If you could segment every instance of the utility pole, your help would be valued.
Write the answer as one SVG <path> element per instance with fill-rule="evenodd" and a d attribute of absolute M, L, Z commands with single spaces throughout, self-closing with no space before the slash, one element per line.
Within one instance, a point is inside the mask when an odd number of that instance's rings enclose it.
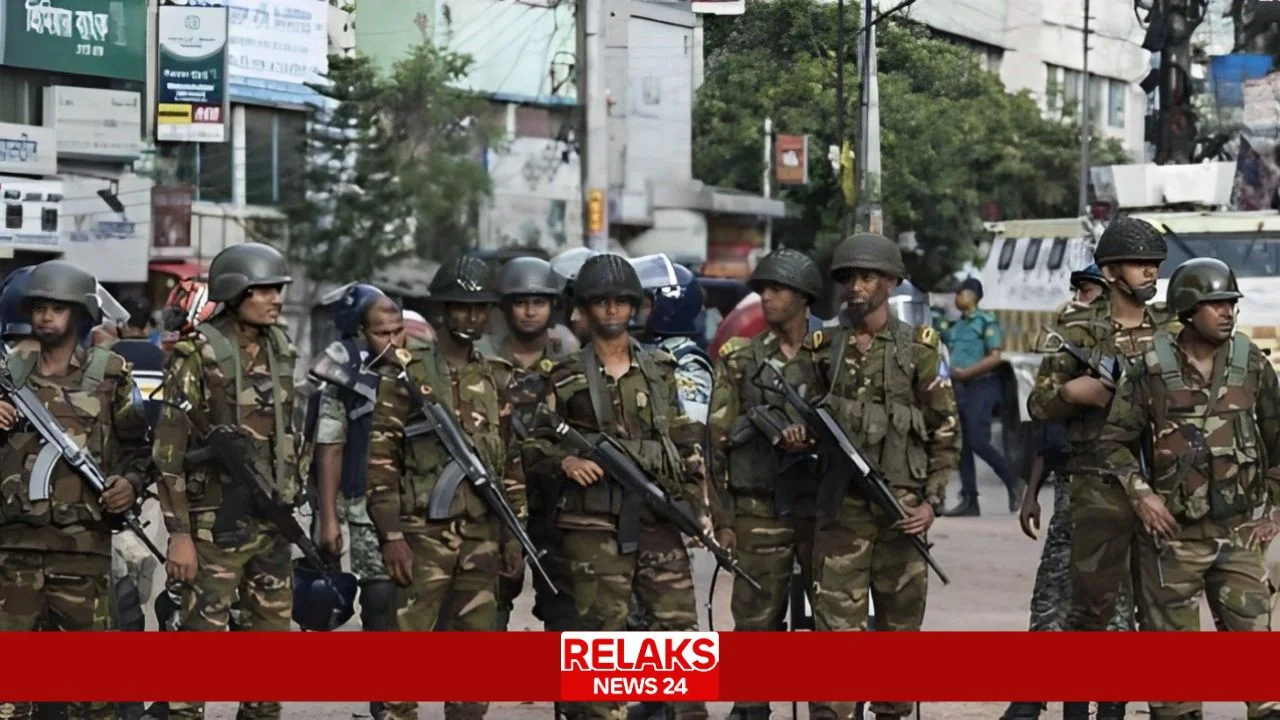
<path fill-rule="evenodd" d="M 608 207 L 609 170 L 608 97 L 605 67 L 603 60 L 604 33 L 603 0 L 578 0 L 576 9 L 578 82 L 578 99 L 582 112 L 581 121 L 580 158 L 584 199 L 584 233 L 586 246 L 602 252 L 608 249 L 609 228 Z"/>
<path fill-rule="evenodd" d="M 848 234 L 848 209 L 842 186 L 843 169 L 846 162 L 844 149 L 845 135 L 845 79 L 844 75 L 845 55 L 845 0 L 838 0 L 837 5 L 838 20 L 837 25 L 837 43 L 836 56 L 837 66 L 836 109 L 836 142 L 838 157 L 836 177 L 836 187 L 841 189 L 837 194 L 839 198 L 839 224 L 841 235 Z"/>
<path fill-rule="evenodd" d="M 1089 66 L 1090 36 L 1090 0 L 1084 0 L 1084 11 L 1082 41 L 1083 50 L 1080 134 L 1080 152 L 1079 199 L 1078 214 L 1082 217 L 1088 217 L 1088 191 L 1090 156 L 1090 87 Z"/>
<path fill-rule="evenodd" d="M 1155 162 L 1159 164 L 1186 164 L 1192 161 L 1196 135 L 1194 111 L 1191 104 L 1191 36 L 1206 15 L 1198 4 L 1183 0 L 1161 0 L 1155 6 L 1163 11 L 1153 15 L 1153 22 L 1160 22 L 1163 26 L 1162 45 L 1160 50 L 1157 148 Z M 1261 6 L 1273 3 L 1257 3 Z"/>
<path fill-rule="evenodd" d="M 857 163 L 858 177 L 857 228 L 862 231 L 878 234 L 884 232 L 880 204 L 880 135 L 878 103 L 878 76 L 876 64 L 876 51 L 874 17 L 875 0 L 864 0 L 864 16 L 862 36 L 860 105 L 860 130 L 858 140 Z"/>
<path fill-rule="evenodd" d="M 764 166 L 762 181 L 762 194 L 765 199 L 771 198 L 771 184 L 773 169 L 772 134 L 773 130 L 771 117 L 766 117 L 764 121 L 764 150 L 763 154 Z M 767 254 L 773 250 L 772 235 L 772 217 L 767 217 L 764 239 L 764 253 Z"/>

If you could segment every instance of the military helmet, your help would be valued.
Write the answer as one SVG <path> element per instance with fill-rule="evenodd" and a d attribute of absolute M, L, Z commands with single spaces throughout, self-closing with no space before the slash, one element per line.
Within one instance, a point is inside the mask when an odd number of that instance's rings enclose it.
<path fill-rule="evenodd" d="M 810 305 L 815 304 L 818 298 L 823 292 L 823 279 L 819 266 L 807 255 L 794 249 L 782 248 L 770 253 L 758 262 L 748 281 L 748 287 L 753 291 L 759 293 L 765 284 L 776 284 L 786 286 L 808 297 Z"/>
<path fill-rule="evenodd" d="M 429 299 L 440 302 L 477 303 L 493 303 L 499 299 L 493 288 L 490 268 L 485 261 L 473 256 L 462 256 L 444 264 L 438 269 L 429 286 Z"/>
<path fill-rule="evenodd" d="M 294 562 L 292 617 L 302 630 L 325 632 L 335 630 L 343 625 L 354 615 L 358 581 L 355 575 L 337 570 L 317 570 L 301 562 Z"/>
<path fill-rule="evenodd" d="M 498 285 L 500 295 L 504 298 L 519 296 L 559 296 L 563 290 L 564 280 L 553 268 L 551 262 L 535 257 L 530 256 L 513 258 L 506 263 L 502 269 Z"/>
<path fill-rule="evenodd" d="M 1214 258 L 1193 258 L 1179 265 L 1169 280 L 1166 299 L 1166 304 L 1171 311 L 1181 318 L 1191 314 L 1201 303 L 1225 300 L 1236 300 L 1242 298 L 1234 273 L 1226 263 Z"/>
<path fill-rule="evenodd" d="M 606 297 L 622 297 L 632 300 L 638 305 L 643 302 L 644 293 L 641 281 L 635 268 L 626 258 L 614 253 L 602 253 L 587 259 L 582 265 L 574 282 L 574 296 L 582 303 Z"/>
<path fill-rule="evenodd" d="M 6 341 L 19 339 L 33 334 L 29 316 L 24 312 L 23 303 L 30 275 L 35 267 L 26 266 L 12 271 L 0 286 L 0 336 Z"/>
<path fill-rule="evenodd" d="M 209 300 L 216 303 L 234 302 L 251 288 L 289 284 L 292 280 L 285 257 L 273 247 L 260 243 L 243 243 L 226 248 L 217 254 L 210 265 L 208 275 Z"/>
<path fill-rule="evenodd" d="M 1081 270 L 1073 271 L 1070 276 L 1070 286 L 1073 290 L 1078 289 L 1081 284 L 1087 282 L 1098 285 L 1106 289 L 1107 287 L 1105 278 L 1099 266 L 1095 263 L 1091 263 L 1090 265 Z"/>
<path fill-rule="evenodd" d="M 100 323 L 102 314 L 102 307 L 97 294 L 98 285 L 95 277 L 87 271 L 72 263 L 62 260 L 50 260 L 36 266 L 28 278 L 26 284 L 25 302 L 41 299 L 78 305 L 86 310 L 93 324 Z"/>
<path fill-rule="evenodd" d="M 1100 238 L 1094 251 L 1094 262 L 1100 266 L 1115 262 L 1128 261 L 1163 261 L 1167 256 L 1166 242 L 1162 234 L 1150 223 L 1136 218 L 1124 216 L 1116 219 L 1109 224 Z"/>
<path fill-rule="evenodd" d="M 903 280 L 907 275 L 901 252 L 896 243 L 882 235 L 870 233 L 860 233 L 849 237 L 842 241 L 835 251 L 831 268 L 832 275 L 842 270 L 849 269 L 873 270 Z"/>

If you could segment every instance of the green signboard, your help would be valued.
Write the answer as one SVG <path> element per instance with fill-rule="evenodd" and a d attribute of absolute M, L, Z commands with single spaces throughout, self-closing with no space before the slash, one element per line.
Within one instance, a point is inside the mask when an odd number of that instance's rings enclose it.
<path fill-rule="evenodd" d="M 0 65 L 76 74 L 142 81 L 146 75 L 146 33 L 147 13 L 146 0 L 0 0 Z"/>

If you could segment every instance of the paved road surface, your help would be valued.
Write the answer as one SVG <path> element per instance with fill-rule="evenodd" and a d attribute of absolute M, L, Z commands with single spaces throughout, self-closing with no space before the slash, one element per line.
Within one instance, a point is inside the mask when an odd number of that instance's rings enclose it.
<path fill-rule="evenodd" d="M 931 585 L 925 630 L 1025 630 L 1028 604 L 1041 545 L 1022 536 L 1015 518 L 1008 513 L 1004 490 L 988 471 L 981 478 L 983 517 L 939 520 L 934 530 L 935 554 L 953 580 L 946 588 L 935 582 Z M 367 707 L 356 703 L 297 703 L 286 705 L 284 716 L 289 720 L 343 720 L 367 716 Z M 1003 703 L 929 704 L 923 705 L 923 718 L 953 718 L 957 720 L 995 720 L 1003 710 Z M 528 720 L 553 717 L 548 705 L 495 705 L 488 716 L 497 720 Z M 713 563 L 705 553 L 699 553 L 695 559 L 700 621 L 705 625 L 705 604 Z M 518 600 L 512 624 L 514 630 L 539 629 L 530 613 L 531 593 L 528 587 Z M 1225 720 L 1244 717 L 1244 705 L 1212 704 L 1206 708 L 1206 720 Z M 722 572 L 716 599 L 716 623 L 729 626 L 728 584 Z M 210 720 L 233 720 L 236 708 L 229 702 L 210 705 Z M 991 659 L 990 672 L 997 675 L 1003 662 L 1036 662 L 1037 658 Z M 440 705 L 424 705 L 421 712 L 423 718 L 443 718 Z M 730 705 L 726 703 L 711 705 L 712 718 L 726 718 Z M 774 718 L 790 718 L 790 703 L 774 705 Z M 1146 706 L 1130 705 L 1129 718 L 1146 717 Z M 1272 577 L 1280 571 L 1280 554 L 1272 548 Z M 1061 718 L 1061 705 L 1053 704 L 1045 718 Z M 939 672 L 949 671 L 945 662 L 928 663 Z M 1041 502 L 1052 504 L 1052 493 L 1046 489 Z M 1202 627 L 1213 628 L 1206 610 Z M 336 668 L 332 659 L 324 660 L 326 670 Z M 801 706 L 800 718 L 808 715 Z M 519 671 L 513 664 L 509 671 Z"/>

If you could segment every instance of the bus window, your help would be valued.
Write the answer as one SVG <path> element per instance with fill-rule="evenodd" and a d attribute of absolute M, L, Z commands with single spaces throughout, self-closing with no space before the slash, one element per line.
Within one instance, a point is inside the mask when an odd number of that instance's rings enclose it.
<path fill-rule="evenodd" d="M 1064 237 L 1056 237 L 1053 242 L 1048 260 L 1048 267 L 1051 271 L 1055 271 L 1061 268 L 1064 258 L 1068 242 L 1068 239 Z"/>
<path fill-rule="evenodd" d="M 1019 238 L 1006 238 L 1003 243 L 998 261 L 998 269 L 1002 271 L 1008 270 L 1011 265 L 1014 254 Z"/>
<path fill-rule="evenodd" d="M 1167 247 L 1167 258 L 1160 266 L 1160 278 L 1169 278 L 1178 266 L 1190 259 L 1200 257 L 1218 258 L 1231 267 L 1238 278 L 1251 278 L 1280 276 L 1280 237 L 1251 234 L 1170 234 L 1166 235 Z"/>
<path fill-rule="evenodd" d="M 1031 238 L 1023 259 L 1023 266 L 1024 270 L 1029 271 L 1034 269 L 1036 265 L 1039 251 L 1043 242 L 1043 238 Z"/>

